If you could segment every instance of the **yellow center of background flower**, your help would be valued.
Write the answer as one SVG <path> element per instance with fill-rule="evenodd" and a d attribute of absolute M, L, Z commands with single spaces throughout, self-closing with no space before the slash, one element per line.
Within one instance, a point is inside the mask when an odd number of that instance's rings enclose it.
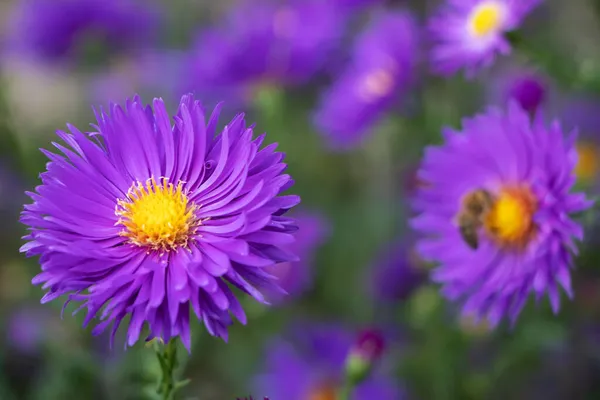
<path fill-rule="evenodd" d="M 336 391 L 334 386 L 328 385 L 324 385 L 315 390 L 311 391 L 307 399 L 308 400 L 336 400 Z"/>
<path fill-rule="evenodd" d="M 485 218 L 485 227 L 491 235 L 503 245 L 514 247 L 523 247 L 529 240 L 534 232 L 535 227 L 533 221 L 533 217 L 537 207 L 537 202 L 532 192 L 527 187 L 505 188 L 497 198 L 492 208 Z"/>
<path fill-rule="evenodd" d="M 194 234 L 199 222 L 196 218 L 194 213 L 197 208 L 194 204 L 190 204 L 187 197 L 182 189 L 182 181 L 175 186 L 163 178 L 162 183 L 158 183 L 152 178 L 147 181 L 145 186 L 140 183 L 134 184 L 129 191 L 126 199 L 118 200 L 115 213 L 119 218 L 117 224 L 125 227 L 121 234 L 129 239 L 134 244 L 154 250 L 168 251 L 181 246 L 186 246 L 191 235 Z"/>
<path fill-rule="evenodd" d="M 600 167 L 600 163 L 598 159 L 599 154 L 598 147 L 590 143 L 581 142 L 576 145 L 578 156 L 578 161 L 575 170 L 576 178 L 586 183 L 591 183 L 597 178 Z"/>
<path fill-rule="evenodd" d="M 502 5 L 494 1 L 489 1 L 481 4 L 472 11 L 469 20 L 470 31 L 477 37 L 482 37 L 494 32 L 498 31 L 503 22 L 504 16 L 504 10 Z"/>

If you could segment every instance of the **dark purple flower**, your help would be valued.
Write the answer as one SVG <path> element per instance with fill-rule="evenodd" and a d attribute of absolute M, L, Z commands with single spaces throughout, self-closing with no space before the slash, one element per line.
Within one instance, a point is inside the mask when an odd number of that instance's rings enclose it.
<path fill-rule="evenodd" d="M 479 69 L 491 65 L 495 59 L 497 54 L 508 54 L 512 50 L 508 41 L 504 36 L 506 32 L 517 29 L 528 14 L 539 4 L 542 0 L 446 0 L 439 11 L 430 19 L 429 26 L 434 43 L 431 53 L 431 60 L 433 71 L 442 75 L 452 75 L 460 70 L 464 69 L 468 77 L 472 77 Z"/>
<path fill-rule="evenodd" d="M 364 140 L 371 127 L 405 95 L 414 77 L 417 54 L 418 29 L 411 15 L 404 12 L 390 12 L 375 18 L 357 40 L 350 65 L 324 94 L 314 118 L 317 126 L 332 147 L 345 148 L 356 146 Z"/>
<path fill-rule="evenodd" d="M 129 49 L 136 50 L 151 42 L 155 35 L 157 29 L 159 13 L 155 3 L 143 2 L 136 0 L 21 0 L 16 3 L 13 15 L 9 19 L 9 37 L 8 42 L 9 50 L 49 61 L 68 60 L 89 46 L 88 39 L 100 40 L 111 52 Z"/>
<path fill-rule="evenodd" d="M 318 247 L 325 241 L 329 234 L 329 224 L 323 217 L 317 214 L 307 213 L 298 213 L 294 215 L 299 230 L 296 235 L 296 241 L 284 247 L 285 249 L 299 257 L 299 261 L 293 262 L 288 262 L 268 267 L 265 270 L 275 276 L 279 279 L 278 283 L 281 288 L 287 292 L 288 296 L 283 296 L 279 293 L 274 294 L 277 301 L 284 301 L 292 296 L 298 296 L 309 286 L 312 280 L 312 263 L 314 260 L 314 254 Z"/>
<path fill-rule="evenodd" d="M 190 89 L 207 88 L 217 92 L 224 89 L 239 97 L 244 101 L 252 99 L 252 92 L 257 86 L 264 85 L 287 86 L 304 84 L 326 69 L 338 48 L 343 35 L 346 21 L 345 14 L 329 2 L 310 0 L 294 0 L 285 4 L 277 1 L 267 0 L 251 1 L 245 0 L 232 9 L 231 13 L 217 25 L 201 32 L 191 52 L 189 63 L 190 71 L 183 77 L 193 85 Z"/>
<path fill-rule="evenodd" d="M 267 350 L 266 360 L 266 372 L 257 378 L 258 391 L 267 394 L 273 399 L 302 400 L 313 398 L 334 400 L 339 386 L 344 376 L 346 359 L 356 340 L 355 335 L 339 326 L 333 325 L 321 325 L 307 326 L 303 324 L 301 329 L 295 331 L 289 340 L 275 340 Z M 358 400 L 398 400 L 404 397 L 403 390 L 389 377 L 382 371 L 376 369 L 370 376 L 356 387 L 353 399 Z"/>
<path fill-rule="evenodd" d="M 426 269 L 422 260 L 420 260 L 413 247 L 404 240 L 393 243 L 388 247 L 374 267 L 369 270 L 372 275 L 371 288 L 373 297 L 388 302 L 403 301 L 410 297 L 414 290 L 424 282 L 427 276 Z"/>
<path fill-rule="evenodd" d="M 522 68 L 510 68 L 496 78 L 491 88 L 491 93 L 492 101 L 495 105 L 502 106 L 506 104 L 512 99 L 516 100 L 523 109 L 530 113 L 534 113 L 547 101 L 548 87 L 547 79 L 539 72 L 534 70 Z"/>
<path fill-rule="evenodd" d="M 182 98 L 172 125 L 163 100 L 155 99 L 151 106 L 144 106 L 138 96 L 127 102 L 125 108 L 112 103 L 108 113 L 100 109 L 92 132 L 83 133 L 69 123 L 69 132 L 57 131 L 67 146 L 55 143 L 62 155 L 43 150 L 50 160 L 35 193 L 29 193 L 34 203 L 25 206 L 21 221 L 29 227 L 28 241 L 20 250 L 30 256 L 39 255 L 42 272 L 32 280 L 48 291 L 41 301 L 45 303 L 68 293 L 68 301 L 83 302 L 80 308 L 87 308 L 86 325 L 98 315 L 102 321 L 91 332 L 99 334 L 112 324 L 111 339 L 125 317 L 131 316 L 127 332 L 127 343 L 131 346 L 137 341 L 146 322 L 149 329 L 149 339 L 158 337 L 166 342 L 179 335 L 188 350 L 190 345 L 190 307 L 212 335 L 227 339 L 227 327 L 232 323 L 231 314 L 244 324 L 247 318 L 229 283 L 264 304 L 262 291 L 277 291 L 276 278 L 263 270 L 266 266 L 298 259 L 280 247 L 293 241 L 294 221 L 284 216 L 285 212 L 299 202 L 299 196 L 279 196 L 294 184 L 285 173 L 284 154 L 275 152 L 276 144 L 261 148 L 266 135 L 253 139 L 253 128 L 246 126 L 243 115 L 236 116 L 221 132 L 217 131 L 218 107 L 208 119 L 199 102 L 187 95 Z"/>
<path fill-rule="evenodd" d="M 514 323 L 532 292 L 539 301 L 547 292 L 553 311 L 558 313 L 560 301 L 559 287 L 572 297 L 570 270 L 573 266 L 572 253 L 577 251 L 575 241 L 584 239 L 582 226 L 571 219 L 571 215 L 589 208 L 592 204 L 583 193 L 570 193 L 575 181 L 574 171 L 577 161 L 575 146 L 576 134 L 565 136 L 558 121 L 546 126 L 540 114 L 533 119 L 513 101 L 506 112 L 495 108 L 463 121 L 463 131 L 443 130 L 445 145 L 426 149 L 419 176 L 429 184 L 420 190 L 413 204 L 418 214 L 411 225 L 424 236 L 416 246 L 422 258 L 441 264 L 431 274 L 433 280 L 443 284 L 442 292 L 447 298 L 463 302 L 463 313 L 489 322 L 493 328 L 507 315 Z"/>

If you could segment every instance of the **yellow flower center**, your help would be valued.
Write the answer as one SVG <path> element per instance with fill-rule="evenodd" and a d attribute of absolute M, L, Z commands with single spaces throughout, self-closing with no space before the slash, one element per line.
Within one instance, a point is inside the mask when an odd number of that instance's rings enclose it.
<path fill-rule="evenodd" d="M 600 168 L 599 151 L 598 147 L 590 143 L 582 142 L 577 144 L 578 161 L 575 170 L 576 177 L 580 180 L 586 183 L 590 183 L 594 181 L 598 175 L 599 170 Z"/>
<path fill-rule="evenodd" d="M 119 218 L 116 225 L 122 225 L 125 229 L 119 234 L 128 238 L 133 244 L 153 250 L 168 251 L 181 246 L 185 247 L 199 225 L 201 221 L 196 218 L 195 213 L 198 207 L 189 201 L 182 188 L 183 182 L 179 182 L 176 187 L 166 179 L 162 177 L 162 183 L 157 183 L 154 178 L 150 178 L 145 185 L 139 183 L 132 185 L 125 199 L 118 200 L 115 213 Z"/>
<path fill-rule="evenodd" d="M 369 102 L 375 101 L 388 95 L 393 89 L 395 82 L 394 71 L 390 68 L 380 68 L 366 75 L 366 76 L 360 83 L 358 88 L 359 94 L 363 99 L 364 101 Z"/>
<path fill-rule="evenodd" d="M 485 1 L 475 8 L 471 13 L 469 20 L 469 27 L 472 34 L 477 37 L 483 37 L 496 32 L 500 29 L 504 21 L 505 11 L 504 6 L 500 3 L 496 1 Z"/>
<path fill-rule="evenodd" d="M 533 217 L 537 207 L 536 199 L 528 187 L 513 187 L 504 189 L 496 199 L 491 209 L 485 218 L 484 225 L 493 238 L 497 240 L 501 245 L 520 248 L 524 247 L 529 241 L 535 232 L 535 226 L 533 221 Z"/>
<path fill-rule="evenodd" d="M 309 394 L 307 400 L 336 400 L 336 391 L 334 386 L 330 385 L 324 385 L 319 387 L 315 390 L 312 390 Z"/>

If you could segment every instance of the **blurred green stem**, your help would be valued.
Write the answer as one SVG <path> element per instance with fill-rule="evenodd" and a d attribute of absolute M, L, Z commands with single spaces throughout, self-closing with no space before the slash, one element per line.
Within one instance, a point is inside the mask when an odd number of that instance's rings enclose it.
<path fill-rule="evenodd" d="M 338 393 L 337 400 L 351 400 L 352 398 L 352 394 L 354 387 L 354 386 L 350 381 L 348 378 L 341 387 Z"/>
<path fill-rule="evenodd" d="M 157 391 L 157 393 L 162 400 L 173 400 L 176 392 L 178 390 L 189 383 L 189 380 L 177 381 L 175 375 L 175 371 L 178 365 L 177 354 L 177 339 L 172 339 L 166 344 L 162 344 L 155 342 L 154 348 L 158 359 L 162 374 Z"/>

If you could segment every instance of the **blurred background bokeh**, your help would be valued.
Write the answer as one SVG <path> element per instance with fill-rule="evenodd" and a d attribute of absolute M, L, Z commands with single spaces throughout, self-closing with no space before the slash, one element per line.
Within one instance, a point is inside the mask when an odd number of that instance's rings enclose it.
<path fill-rule="evenodd" d="M 278 400 L 330 400 L 346 354 L 362 330 L 380 330 L 386 342 L 373 376 L 356 392 L 356 399 L 599 399 L 600 391 L 600 254 L 592 220 L 574 274 L 574 301 L 564 301 L 560 314 L 553 315 L 546 301 L 529 305 L 514 328 L 502 325 L 493 331 L 460 315 L 457 306 L 442 299 L 436 286 L 427 280 L 427 266 L 413 252 L 414 239 L 408 226 L 410 196 L 420 183 L 414 176 L 424 145 L 439 143 L 441 126 L 458 126 L 460 119 L 513 96 L 523 104 L 581 129 L 579 184 L 593 195 L 600 186 L 600 91 L 569 89 L 519 51 L 500 59 L 470 82 L 459 76 L 445 80 L 428 73 L 424 23 L 439 2 L 431 0 L 0 0 L 0 335 L 0 400 L 108 399 L 131 400 L 150 398 L 159 370 L 153 351 L 142 343 L 124 352 L 122 337 L 110 351 L 107 334 L 93 338 L 89 329 L 81 329 L 82 315 L 70 316 L 75 307 L 70 305 L 61 320 L 61 302 L 41 305 L 42 290 L 30 282 L 40 269 L 36 259 L 27 260 L 18 252 L 25 229 L 17 222 L 28 191 L 34 189 L 46 161 L 39 148 L 51 149 L 55 131 L 69 122 L 84 130 L 95 118 L 91 107 L 120 102 L 138 92 L 146 103 L 161 96 L 173 112 L 182 94 L 192 91 L 209 109 L 224 100 L 222 123 L 240 111 L 285 152 L 302 204 L 295 212 L 301 226 L 294 249 L 303 260 L 276 268 L 290 296 L 273 298 L 270 308 L 244 299 L 249 323 L 232 326 L 228 343 L 209 336 L 200 323 L 193 325 L 192 353 L 183 355 L 182 374 L 192 380 L 180 398 L 206 400 L 226 400 L 250 395 Z M 523 28 L 526 36 L 544 53 L 568 61 L 581 74 L 591 65 L 600 65 L 600 7 L 595 0 L 547 1 L 532 14 Z"/>

